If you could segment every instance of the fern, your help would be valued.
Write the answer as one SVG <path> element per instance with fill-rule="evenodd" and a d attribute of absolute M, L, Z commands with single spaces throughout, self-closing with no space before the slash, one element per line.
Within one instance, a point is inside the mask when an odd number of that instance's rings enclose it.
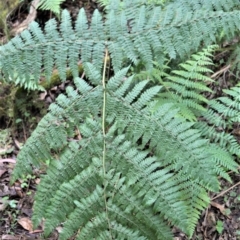
<path fill-rule="evenodd" d="M 210 72 L 211 54 L 216 46 L 211 46 L 192 56 L 188 61 L 179 65 L 179 69 L 161 73 L 161 84 L 154 85 L 147 79 L 136 83 L 127 65 L 144 66 L 141 70 L 153 71 L 153 62 L 162 69 L 163 58 L 188 57 L 193 52 L 216 41 L 217 34 L 224 30 L 227 37 L 235 36 L 239 28 L 238 23 L 239 13 L 237 1 L 228 0 L 228 7 L 222 0 L 193 2 L 189 0 L 169 1 L 160 6 L 138 0 L 111 0 L 104 16 L 96 10 L 89 24 L 84 9 L 80 11 L 73 28 L 69 13 L 64 9 L 60 26 L 53 20 L 48 21 L 43 32 L 34 21 L 29 29 L 0 48 L 0 68 L 7 81 L 17 82 L 26 87 L 37 85 L 39 77 L 43 74 L 50 79 L 53 67 L 57 68 L 63 81 L 66 77 L 66 67 L 70 68 L 73 74 L 75 87 L 68 87 L 65 94 L 58 97 L 18 155 L 18 160 L 12 176 L 12 182 L 37 168 L 46 166 L 46 173 L 42 177 L 35 199 L 33 221 L 36 227 L 44 218 L 44 229 L 46 237 L 59 225 L 63 226 L 59 239 L 137 239 L 172 239 L 171 226 L 176 225 L 191 237 L 201 212 L 209 203 L 208 191 L 216 191 L 220 189 L 218 175 L 230 181 L 227 170 L 236 170 L 237 166 L 231 153 L 238 153 L 238 146 L 226 133 L 214 143 L 213 138 L 217 129 L 211 121 L 212 116 L 219 115 L 219 126 L 230 124 L 238 119 L 239 106 L 238 87 L 226 92 L 226 96 L 213 102 L 207 100 L 201 92 L 210 90 L 207 86 L 207 82 L 212 80 L 205 76 Z M 78 62 L 80 58 L 87 78 L 85 80 L 78 77 Z M 215 129 L 208 133 L 203 126 L 195 123 L 200 117 L 204 117 L 208 128 Z M 109 58 L 112 69 L 112 78 L 107 78 L 106 69 Z"/>
<path fill-rule="evenodd" d="M 181 116 L 191 121 L 196 121 L 197 113 L 200 111 L 205 111 L 204 103 L 209 103 L 205 96 L 203 96 L 202 92 L 211 92 L 211 89 L 207 88 L 207 84 L 212 82 L 211 78 L 206 76 L 207 73 L 211 73 L 210 66 L 213 65 L 211 58 L 211 54 L 217 46 L 209 46 L 208 49 L 205 49 L 197 54 L 192 54 L 191 59 L 179 65 L 181 69 L 179 70 L 172 70 L 169 75 L 165 75 L 164 80 L 160 78 L 160 83 L 165 87 L 165 91 L 163 91 L 159 94 L 158 101 L 158 107 L 164 103 L 169 102 L 173 102 L 175 107 L 179 107 Z"/>
<path fill-rule="evenodd" d="M 59 14 L 60 12 L 60 5 L 63 1 L 64 3 L 64 0 L 41 0 L 38 7 L 40 8 L 40 9 L 53 11 L 54 13 Z"/>
<path fill-rule="evenodd" d="M 226 95 L 215 100 L 211 100 L 209 103 L 209 108 L 202 116 L 204 119 L 204 121 L 199 122 L 195 125 L 201 130 L 202 136 L 209 138 L 214 142 L 219 143 L 219 146 L 226 149 L 228 151 L 233 154 L 240 155 L 240 148 L 239 144 L 235 138 L 231 134 L 227 132 L 233 127 L 233 123 L 236 123 L 240 121 L 239 113 L 240 109 L 240 97 L 239 99 L 240 87 L 234 87 L 229 90 L 223 90 Z"/>
<path fill-rule="evenodd" d="M 211 52 L 218 47 L 216 46 L 210 46 L 197 54 L 192 54 L 192 59 L 178 65 L 185 70 L 172 70 L 168 75 L 164 69 L 168 69 L 166 66 L 161 69 L 157 66 L 150 71 L 143 71 L 135 77 L 139 79 L 146 77 L 155 82 L 159 82 L 164 87 L 158 95 L 156 108 L 165 103 L 172 103 L 174 108 L 179 108 L 179 116 L 196 123 L 194 127 L 200 129 L 202 136 L 207 138 L 216 143 L 228 152 L 239 156 L 240 152 L 240 146 L 234 136 L 229 133 L 234 125 L 232 124 L 239 122 L 239 102 L 239 87 L 235 87 L 229 90 L 223 90 L 225 96 L 209 101 L 204 95 L 204 93 L 212 91 L 206 86 L 213 81 L 213 80 L 203 74 L 212 73 L 209 67 L 213 65 Z M 224 152 L 220 154 L 221 150 L 216 145 L 216 148 L 219 153 L 218 155 L 225 154 Z"/>
<path fill-rule="evenodd" d="M 227 8 L 225 2 L 218 0 L 213 1 L 216 4 L 210 4 L 206 1 L 197 1 L 196 4 L 189 0 L 184 0 L 176 2 L 171 2 L 163 7 L 157 6 L 153 4 L 144 4 L 145 1 L 137 0 L 126 0 L 122 2 L 118 0 L 112 0 L 109 4 L 109 8 L 105 17 L 106 21 L 101 21 L 102 16 L 96 9 L 90 26 L 88 26 L 85 10 L 81 9 L 73 30 L 72 28 L 69 13 L 65 10 L 62 14 L 62 27 L 60 33 L 57 33 L 57 26 L 55 20 L 50 20 L 46 25 L 44 33 L 35 22 L 31 24 L 29 31 L 25 31 L 21 36 L 15 38 L 10 42 L 0 48 L 0 54 L 1 70 L 7 79 L 14 79 L 13 75 L 15 71 L 23 82 L 29 80 L 32 75 L 37 82 L 41 74 L 40 67 L 45 63 L 44 59 L 48 59 L 49 63 L 46 67 L 51 68 L 54 63 L 59 71 L 63 71 L 67 66 L 71 66 L 76 78 L 77 66 L 76 59 L 81 58 L 82 62 L 88 62 L 94 59 L 94 64 L 100 68 L 103 64 L 102 60 L 104 56 L 104 49 L 108 48 L 111 55 L 113 66 L 115 72 L 122 68 L 126 64 L 126 60 L 129 59 L 136 64 L 142 61 L 146 68 L 152 68 L 152 60 L 160 58 L 165 53 L 171 58 L 176 58 L 176 56 L 184 57 L 204 44 L 206 46 L 216 41 L 215 36 L 224 31 L 227 37 L 233 37 L 239 30 L 239 26 L 238 22 L 239 16 L 238 4 L 236 0 L 229 0 L 228 4 L 233 7 Z M 33 65 L 33 56 L 37 66 Z M 63 81 L 65 76 L 63 72 L 61 75 Z M 51 77 L 48 70 L 46 77 Z M 17 57 L 12 58 L 13 54 Z M 217 10 L 221 6 L 221 10 Z"/>
<path fill-rule="evenodd" d="M 76 239 L 86 239 L 86 235 L 93 239 L 100 236 L 111 236 L 118 240 L 124 235 L 132 239 L 172 239 L 166 220 L 179 227 L 191 236 L 201 210 L 205 208 L 209 202 L 206 190 L 219 190 L 219 185 L 215 173 L 217 168 L 224 176 L 225 168 L 232 169 L 237 167 L 229 155 L 224 157 L 229 160 L 229 165 L 223 166 L 215 152 L 215 146 L 209 145 L 208 141 L 200 138 L 200 132 L 192 128 L 192 124 L 175 117 L 179 110 L 172 110 L 172 104 L 161 105 L 153 114 L 149 114 L 155 103 L 150 101 L 161 88 L 157 86 L 144 90 L 148 81 L 143 81 L 131 88 L 132 77 L 122 81 L 127 72 L 127 68 L 122 70 L 109 80 L 106 86 L 107 91 L 105 139 L 103 136 L 99 109 L 103 109 L 102 105 L 104 92 L 99 79 L 100 73 L 91 64 L 87 64 L 87 68 L 94 72 L 90 87 L 83 79 L 74 79 L 78 89 L 68 88 L 68 96 L 60 95 L 56 103 L 52 105 L 50 111 L 42 120 L 39 125 L 18 156 L 18 163 L 14 171 L 13 179 L 21 177 L 23 173 L 32 173 L 31 163 L 36 167 L 45 159 L 52 159 L 46 175 L 40 183 L 35 202 L 33 219 L 36 227 L 40 222 L 42 218 L 46 219 L 45 226 L 45 233 L 49 234 L 59 223 L 65 222 L 60 239 L 66 239 L 78 232 Z M 82 139 L 78 141 L 73 139 L 74 129 L 79 129 Z M 106 141 L 106 161 L 102 163 L 103 141 Z M 138 148 L 138 142 L 142 138 L 142 147 Z M 52 150 L 57 154 L 56 160 L 53 159 Z M 169 150 L 174 148 L 174 153 Z M 80 213 L 82 218 L 77 217 Z"/>

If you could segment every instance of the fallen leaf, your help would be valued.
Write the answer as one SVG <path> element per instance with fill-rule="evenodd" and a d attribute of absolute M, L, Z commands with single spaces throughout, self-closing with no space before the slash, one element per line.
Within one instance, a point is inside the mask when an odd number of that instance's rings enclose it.
<path fill-rule="evenodd" d="M 207 222 L 206 223 L 208 227 L 212 227 L 216 225 L 216 218 L 214 213 L 213 212 L 209 212 L 207 215 L 207 220 L 206 218 Z"/>
<path fill-rule="evenodd" d="M 16 235 L 16 237 L 12 235 L 4 235 L 0 238 L 3 240 L 17 240 L 21 239 L 19 238 L 20 236 L 17 237 Z"/>
<path fill-rule="evenodd" d="M 0 212 L 5 210 L 7 208 L 8 204 L 2 203 L 4 204 L 0 204 Z"/>
<path fill-rule="evenodd" d="M 39 184 L 40 182 L 40 178 L 36 178 L 35 181 L 36 184 Z"/>
<path fill-rule="evenodd" d="M 32 222 L 29 218 L 25 217 L 20 219 L 19 218 L 18 222 L 23 228 L 31 232 L 32 230 L 33 232 L 33 226 Z"/>
<path fill-rule="evenodd" d="M 223 205 L 222 205 L 215 202 L 211 201 L 211 205 L 214 207 L 218 208 L 223 215 L 227 216 L 226 211 L 223 203 Z"/>
<path fill-rule="evenodd" d="M 43 91 L 45 92 L 40 93 L 39 98 L 40 100 L 44 100 L 47 95 L 47 91 Z"/>
<path fill-rule="evenodd" d="M 40 229 L 37 229 L 31 232 L 32 233 L 42 233 L 44 231 Z"/>

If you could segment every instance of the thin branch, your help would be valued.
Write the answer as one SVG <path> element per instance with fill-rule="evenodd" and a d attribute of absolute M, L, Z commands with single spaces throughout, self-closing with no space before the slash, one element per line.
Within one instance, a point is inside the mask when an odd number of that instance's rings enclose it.
<path fill-rule="evenodd" d="M 230 64 L 226 66 L 225 66 L 218 71 L 211 75 L 211 78 L 214 78 L 223 73 L 227 71 L 228 71 L 231 66 Z"/>
<path fill-rule="evenodd" d="M 237 186 L 240 185 L 240 182 L 237 183 L 226 190 L 223 191 L 219 194 L 211 199 L 211 201 L 212 201 L 217 198 L 223 196 L 223 195 L 231 190 Z"/>

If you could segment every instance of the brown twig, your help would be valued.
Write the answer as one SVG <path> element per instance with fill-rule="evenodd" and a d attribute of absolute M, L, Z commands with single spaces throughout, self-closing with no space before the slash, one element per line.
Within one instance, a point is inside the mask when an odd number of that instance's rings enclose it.
<path fill-rule="evenodd" d="M 216 77 L 222 73 L 223 73 L 227 71 L 229 71 L 227 70 L 231 67 L 230 63 L 229 65 L 225 66 L 218 71 L 211 75 L 211 78 L 215 78 Z"/>
<path fill-rule="evenodd" d="M 37 15 L 37 10 L 36 12 L 37 4 L 38 6 L 40 0 L 33 0 L 30 7 L 29 13 L 26 19 L 20 24 L 16 27 L 11 30 L 11 34 L 14 36 L 20 33 L 27 28 L 28 28 L 29 24 L 34 20 L 35 20 L 35 19 Z"/>
<path fill-rule="evenodd" d="M 211 199 L 211 201 L 212 201 L 217 198 L 224 195 L 224 194 L 228 192 L 232 189 L 239 185 L 240 185 L 240 182 L 237 183 L 226 190 L 223 191 L 219 194 Z"/>
<path fill-rule="evenodd" d="M 0 163 L 8 162 L 11 163 L 15 164 L 16 162 L 16 160 L 15 159 L 7 158 L 5 159 L 0 159 Z"/>

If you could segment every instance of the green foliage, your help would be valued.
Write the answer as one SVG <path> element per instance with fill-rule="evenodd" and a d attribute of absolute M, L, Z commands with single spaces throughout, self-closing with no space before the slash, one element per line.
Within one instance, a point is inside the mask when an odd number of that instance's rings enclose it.
<path fill-rule="evenodd" d="M 227 38 L 233 37 L 239 30 L 239 1 L 233 0 L 228 0 L 228 4 L 224 1 L 220 0 L 210 1 L 199 1 L 195 2 L 188 0 L 183 0 L 170 2 L 163 7 L 152 4 L 147 4 L 142 0 L 126 0 L 122 2 L 119 0 L 112 0 L 103 21 L 101 13 L 95 9 L 91 22 L 91 26 L 89 26 L 84 9 L 81 9 L 73 29 L 69 13 L 65 10 L 62 15 L 62 22 L 58 31 L 56 20 L 51 20 L 46 24 L 44 32 L 41 30 L 36 22 L 32 23 L 29 31 L 25 31 L 19 36 L 0 48 L 0 66 L 3 74 L 10 80 L 14 81 L 16 71 L 23 84 L 39 80 L 41 73 L 41 65 L 45 66 L 45 73 L 48 78 L 50 77 L 52 68 L 55 65 L 60 73 L 61 78 L 65 80 L 65 67 L 70 66 L 75 77 L 76 77 L 78 72 L 76 62 L 81 54 L 81 62 L 88 62 L 93 59 L 95 65 L 98 69 L 102 69 L 105 48 L 109 49 L 114 70 L 117 71 L 126 65 L 127 59 L 131 60 L 135 64 L 142 62 L 148 70 L 152 65 L 152 60 L 156 60 L 161 59 L 164 54 L 171 58 L 184 57 L 197 50 L 203 45 L 207 46 L 216 41 L 216 36 L 224 31 Z"/>
<path fill-rule="evenodd" d="M 162 105 L 168 103 L 172 103 L 173 104 L 172 108 L 178 108 L 179 110 L 177 117 L 181 117 L 190 121 L 195 122 L 194 127 L 200 130 L 201 136 L 210 140 L 211 142 L 216 144 L 215 148 L 215 152 L 218 156 L 219 160 L 221 164 L 230 166 L 231 158 L 229 158 L 228 153 L 235 154 L 240 157 L 240 146 L 235 137 L 229 133 L 233 127 L 233 124 L 240 121 L 239 115 L 240 109 L 240 87 L 234 87 L 228 90 L 222 90 L 226 95 L 209 101 L 203 93 L 210 92 L 212 91 L 206 86 L 213 81 L 212 79 L 203 74 L 211 73 L 209 67 L 213 65 L 211 58 L 211 52 L 218 47 L 216 46 L 210 46 L 201 52 L 192 55 L 192 59 L 180 64 L 181 70 L 172 70 L 168 75 L 166 72 L 167 66 L 154 68 L 150 71 L 143 71 L 135 77 L 138 79 L 146 78 L 155 82 L 159 82 L 163 87 L 158 95 L 157 100 L 156 109 Z M 217 170 L 218 174 L 227 179 L 230 180 L 228 176 L 223 172 Z"/>
<path fill-rule="evenodd" d="M 240 114 L 239 116 L 240 108 L 240 87 L 234 87 L 228 90 L 224 90 L 225 96 L 209 101 L 208 108 L 206 112 L 204 112 L 202 116 L 204 121 L 196 123 L 196 127 L 201 130 L 202 136 L 209 138 L 212 141 L 219 144 L 219 146 L 223 148 L 233 154 L 240 156 L 240 146 L 236 139 L 230 134 L 224 131 L 228 129 L 232 129 L 234 123 L 240 122 Z"/>
<path fill-rule="evenodd" d="M 153 4 L 163 6 L 166 2 L 170 2 L 172 0 L 145 0 L 147 1 L 143 0 L 142 1 L 142 3 L 149 4 Z M 99 0 L 97 1 L 101 4 L 100 5 L 106 8 L 108 8 L 111 1 L 109 0 Z"/>
<path fill-rule="evenodd" d="M 211 92 L 211 89 L 207 87 L 207 84 L 211 83 L 213 80 L 205 75 L 212 72 L 209 68 L 213 63 L 211 59 L 212 55 L 211 53 L 219 46 L 212 45 L 197 54 L 193 54 L 190 60 L 188 60 L 184 63 L 179 64 L 179 69 L 172 70 L 169 74 L 164 73 L 164 69 L 155 68 L 149 72 L 147 71 L 141 73 L 136 76 L 141 79 L 141 78 L 147 76 L 145 75 L 151 76 L 153 81 L 158 82 L 165 87 L 158 96 L 158 102 L 157 106 L 161 106 L 162 104 L 171 102 L 174 103 L 174 107 L 180 109 L 180 115 L 187 119 L 191 121 L 196 121 L 197 113 L 200 111 L 205 111 L 204 103 L 208 103 L 207 97 L 203 96 L 202 92 Z M 161 79 L 158 77 L 162 75 Z"/>
<path fill-rule="evenodd" d="M 66 0 L 41 0 L 38 7 L 41 9 L 45 10 L 49 10 L 57 14 L 61 13 L 60 12 L 60 4 Z"/>
<path fill-rule="evenodd" d="M 192 128 L 193 124 L 175 117 L 179 110 L 172 110 L 172 104 L 164 104 L 152 113 L 156 101 L 150 101 L 160 90 L 159 85 L 144 90 L 148 81 L 143 81 L 132 87 L 132 77 L 123 80 L 127 73 L 127 69 L 123 69 L 108 81 L 107 87 L 106 117 L 105 121 L 107 133 L 104 139 L 101 126 L 102 117 L 98 114 L 103 107 L 104 90 L 101 84 L 101 75 L 91 63 L 85 65 L 90 82 L 86 82 L 82 79 L 75 78 L 77 89 L 67 88 L 68 96 L 60 95 L 55 104 L 51 105 L 50 111 L 42 120 L 18 156 L 18 163 L 14 171 L 14 178 L 19 178 L 24 173 L 32 171 L 31 164 L 38 168 L 45 159 L 51 159 L 47 174 L 42 178 L 35 201 L 33 221 L 37 226 L 42 218 L 46 219 L 45 231 L 48 235 L 60 222 L 65 222 L 60 239 L 66 239 L 78 232 L 77 239 L 86 239 L 86 236 L 93 236 L 89 239 L 102 235 L 104 240 L 110 238 L 109 234 L 116 239 L 121 239 L 123 233 L 131 239 L 172 239 L 165 219 L 176 225 L 191 235 L 200 213 L 208 204 L 207 190 L 217 191 L 219 187 L 216 171 L 226 175 L 225 168 L 215 150 L 215 145 L 211 145 L 207 140 L 200 138 L 200 132 Z M 224 161 L 228 161 L 227 168 L 233 170 L 236 166 L 230 156 L 226 156 Z M 73 139 L 76 128 L 81 134 L 81 141 Z M 103 141 L 106 142 L 106 158 L 103 164 Z M 54 161 L 52 152 L 56 152 Z"/>
<path fill-rule="evenodd" d="M 218 220 L 217 222 L 216 229 L 220 235 L 221 233 L 222 235 L 223 229 L 224 231 L 224 226 L 222 221 Z"/>
<path fill-rule="evenodd" d="M 215 41 L 218 34 L 224 31 L 227 37 L 234 36 L 239 29 L 239 2 L 234 0 L 196 1 L 189 0 L 169 1 L 162 6 L 157 6 L 138 0 L 113 1 L 109 2 L 104 18 L 96 9 L 89 25 L 83 8 L 80 11 L 73 29 L 68 11 L 63 11 L 60 28 L 54 20 L 49 20 L 43 32 L 35 22 L 31 24 L 30 30 L 25 31 L 0 48 L 0 68 L 7 80 L 12 82 L 17 76 L 18 82 L 27 87 L 31 84 L 37 84 L 43 65 L 45 77 L 50 78 L 54 65 L 58 70 L 61 78 L 65 81 L 66 67 L 70 67 L 73 74 L 75 87 L 68 87 L 65 94 L 58 97 L 18 155 L 18 160 L 11 181 L 33 173 L 33 168 L 47 167 L 46 174 L 42 176 L 35 199 L 33 220 L 36 227 L 45 218 L 45 235 L 50 234 L 58 225 L 63 225 L 59 240 L 74 237 L 78 239 L 172 239 L 170 226 L 176 225 L 191 237 L 202 210 L 208 206 L 209 200 L 207 191 L 219 191 L 218 175 L 230 180 L 227 170 L 236 170 L 237 166 L 231 153 L 239 153 L 239 147 L 232 137 L 223 131 L 222 135 L 218 131 L 219 126 L 224 129 L 239 119 L 239 87 L 226 91 L 226 96 L 209 102 L 204 96 L 204 92 L 209 92 L 208 84 L 212 80 L 207 76 L 212 65 L 211 54 L 217 46 L 211 46 L 191 56 L 192 52 Z M 188 60 L 169 72 L 162 64 L 164 58 L 187 57 Z M 142 70 L 146 70 L 146 80 L 135 83 L 133 74 L 127 66 L 131 63 L 135 66 L 144 66 Z M 81 58 L 87 81 L 78 77 L 78 62 Z M 106 78 L 106 64 L 110 57 L 113 75 L 110 79 Z M 159 75 L 160 83 L 154 84 L 148 79 Z M 211 119 L 218 117 L 217 126 Z M 204 118 L 204 127 L 201 123 L 200 118 Z"/>
<path fill-rule="evenodd" d="M 7 197 L 3 197 L 1 200 L 2 204 L 3 202 L 4 207 L 8 206 L 8 204 L 10 208 L 12 208 L 16 209 L 17 207 L 17 203 L 16 205 L 17 201 L 15 200 L 9 200 L 9 199 L 8 195 Z"/>
<path fill-rule="evenodd" d="M 236 73 L 237 77 L 239 77 L 240 61 L 240 47 L 239 43 L 234 45 L 234 49 L 232 53 L 230 58 L 229 59 L 229 64 L 233 65 L 232 66 L 232 69 L 235 69 L 237 73 L 237 75 Z"/>
<path fill-rule="evenodd" d="M 144 71 L 136 75 L 137 80 L 145 78 L 159 83 L 164 86 L 158 95 L 156 108 L 165 103 L 172 103 L 174 108 L 179 108 L 179 116 L 190 121 L 196 122 L 194 126 L 200 130 L 202 136 L 217 144 L 226 151 L 240 156 L 240 146 L 234 136 L 229 133 L 233 127 L 233 124 L 240 122 L 239 111 L 240 113 L 240 87 L 236 86 L 228 90 L 223 90 L 225 95 L 216 99 L 208 100 L 202 92 L 211 92 L 211 90 L 206 86 L 213 81 L 204 74 L 211 73 L 209 67 L 213 64 L 211 58 L 211 52 L 218 46 L 210 46 L 197 54 L 193 54 L 191 59 L 179 65 L 182 70 L 172 70 L 168 75 L 166 72 L 167 66 L 160 68 L 158 66 L 148 71 Z M 220 155 L 225 153 L 217 147 L 216 148 Z M 197 121 L 198 118 L 202 121 Z M 225 156 L 223 161 L 226 161 Z"/>

